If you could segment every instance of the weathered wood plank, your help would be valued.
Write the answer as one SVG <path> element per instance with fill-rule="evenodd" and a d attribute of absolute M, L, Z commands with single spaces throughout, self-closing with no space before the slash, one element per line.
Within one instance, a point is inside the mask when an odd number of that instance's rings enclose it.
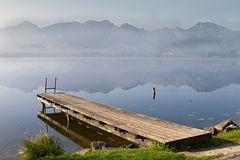
<path fill-rule="evenodd" d="M 40 100 L 45 100 L 51 103 L 55 104 L 64 108 L 64 112 L 68 112 L 68 110 L 88 117 L 93 120 L 98 121 L 117 128 L 130 133 L 134 135 L 141 136 L 151 140 L 161 142 L 161 143 L 184 142 L 188 143 L 201 141 L 211 139 L 211 133 L 198 129 L 166 121 L 160 120 L 156 118 L 151 117 L 126 111 L 121 109 L 98 103 L 91 101 L 78 97 L 64 93 L 44 93 L 37 95 Z"/>

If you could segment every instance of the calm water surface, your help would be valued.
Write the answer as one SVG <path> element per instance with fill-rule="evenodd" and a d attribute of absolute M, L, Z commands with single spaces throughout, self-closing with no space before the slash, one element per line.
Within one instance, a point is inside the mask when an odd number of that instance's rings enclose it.
<path fill-rule="evenodd" d="M 230 118 L 239 122 L 240 110 L 240 59 L 156 59 L 132 58 L 128 59 L 104 58 L 32 58 L 24 59 L 0 59 L 0 125 L 1 129 L 0 136 L 0 157 L 7 159 L 13 159 L 17 149 L 21 146 L 21 142 L 24 137 L 32 136 L 46 129 L 46 124 L 36 116 L 41 107 L 36 98 L 36 94 L 43 91 L 44 78 L 48 77 L 52 86 L 54 76 L 58 77 L 58 90 L 63 91 L 92 100 L 122 108 L 132 112 L 136 112 L 163 119 L 199 128 L 203 128 L 214 124 L 222 120 Z M 74 143 L 60 132 L 48 126 L 49 133 L 60 138 L 66 150 L 71 151 L 79 150 L 87 145 L 81 145 L 83 142 Z M 94 131 L 82 128 L 82 130 L 78 130 L 83 136 L 92 133 L 85 142 L 92 141 L 100 138 L 94 135 Z M 156 87 L 157 94 L 154 100 L 152 98 L 152 87 Z M 103 136 L 100 131 L 96 131 L 99 135 Z M 114 140 L 108 136 L 110 140 Z"/>

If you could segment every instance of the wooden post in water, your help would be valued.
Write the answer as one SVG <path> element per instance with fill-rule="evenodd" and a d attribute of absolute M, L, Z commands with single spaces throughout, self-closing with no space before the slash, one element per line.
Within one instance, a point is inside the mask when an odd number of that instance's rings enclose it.
<path fill-rule="evenodd" d="M 47 76 L 45 79 L 45 94 L 47 91 Z"/>
<path fill-rule="evenodd" d="M 56 88 L 57 78 L 55 76 L 54 88 L 54 93 L 56 93 Z"/>
<path fill-rule="evenodd" d="M 155 100 L 156 96 L 156 90 L 154 86 L 152 89 L 152 95 L 153 93 L 152 99 Z"/>

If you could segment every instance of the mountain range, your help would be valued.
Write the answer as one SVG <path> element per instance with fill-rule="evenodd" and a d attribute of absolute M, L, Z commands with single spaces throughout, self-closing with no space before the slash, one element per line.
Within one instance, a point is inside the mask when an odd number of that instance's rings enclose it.
<path fill-rule="evenodd" d="M 230 29 L 211 22 L 199 22 L 189 28 L 185 29 L 180 27 L 172 28 L 166 28 L 150 31 L 137 27 L 127 23 L 118 26 L 106 20 L 98 21 L 90 20 L 84 23 L 76 22 L 59 23 L 40 28 L 39 26 L 27 21 L 15 26 L 10 26 L 0 30 L 0 57 L 51 57 L 55 56 L 60 57 L 189 57 L 193 58 L 226 57 L 240 57 L 240 31 L 234 31 Z"/>

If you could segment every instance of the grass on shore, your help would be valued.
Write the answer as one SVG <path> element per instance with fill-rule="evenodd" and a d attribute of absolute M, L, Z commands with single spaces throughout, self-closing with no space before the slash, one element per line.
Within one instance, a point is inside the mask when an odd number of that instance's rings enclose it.
<path fill-rule="evenodd" d="M 233 142 L 240 143 L 240 130 L 235 130 L 228 132 L 217 135 L 216 138 L 230 142 Z"/>
<path fill-rule="evenodd" d="M 23 160 L 34 160 L 42 157 L 49 156 L 57 156 L 63 154 L 64 152 L 60 143 L 58 140 L 46 133 L 41 133 L 35 137 L 23 140 L 23 146 L 19 151 L 18 155 L 18 159 Z"/>
<path fill-rule="evenodd" d="M 108 150 L 91 151 L 85 155 L 81 155 L 74 153 L 64 153 L 60 146 L 59 142 L 56 141 L 53 137 L 48 139 L 49 135 L 45 134 L 40 134 L 42 135 L 36 137 L 29 140 L 25 140 L 24 143 L 23 151 L 25 151 L 21 159 L 23 160 L 27 160 L 40 158 L 42 160 L 101 160 L 210 160 L 214 157 L 203 157 L 199 158 L 195 157 L 188 157 L 181 154 L 177 153 L 177 151 L 189 150 L 193 149 L 202 148 L 216 147 L 228 143 L 234 143 L 232 142 L 240 143 L 240 130 L 236 130 L 229 132 L 220 134 L 214 137 L 208 142 L 203 143 L 199 143 L 189 147 L 182 146 L 178 148 L 167 147 L 163 145 L 159 144 L 154 144 L 147 148 L 133 149 L 127 149 L 119 148 Z M 44 153 L 46 157 L 43 156 L 35 158 L 30 158 L 34 156 L 26 156 L 29 155 L 39 155 L 39 153 Z M 43 136 L 45 140 L 40 139 Z M 46 140 L 50 140 L 50 142 L 44 141 Z M 45 150 L 48 151 L 50 152 L 45 152 Z"/>
<path fill-rule="evenodd" d="M 193 157 L 188 157 L 181 154 L 179 154 L 169 150 L 159 150 L 151 148 L 143 148 L 139 149 L 114 149 L 108 150 L 92 151 L 84 155 L 71 154 L 67 154 L 60 156 L 55 157 L 53 156 L 43 158 L 40 160 L 210 160 L 214 158 L 212 157 L 203 157 L 199 158 Z"/>
<path fill-rule="evenodd" d="M 234 130 L 232 131 L 218 134 L 217 136 L 213 136 L 213 138 L 209 140 L 209 142 L 198 143 L 191 146 L 181 146 L 175 150 L 178 151 L 186 151 L 194 149 L 206 148 L 215 147 L 221 146 L 228 143 L 240 143 L 240 130 Z"/>

